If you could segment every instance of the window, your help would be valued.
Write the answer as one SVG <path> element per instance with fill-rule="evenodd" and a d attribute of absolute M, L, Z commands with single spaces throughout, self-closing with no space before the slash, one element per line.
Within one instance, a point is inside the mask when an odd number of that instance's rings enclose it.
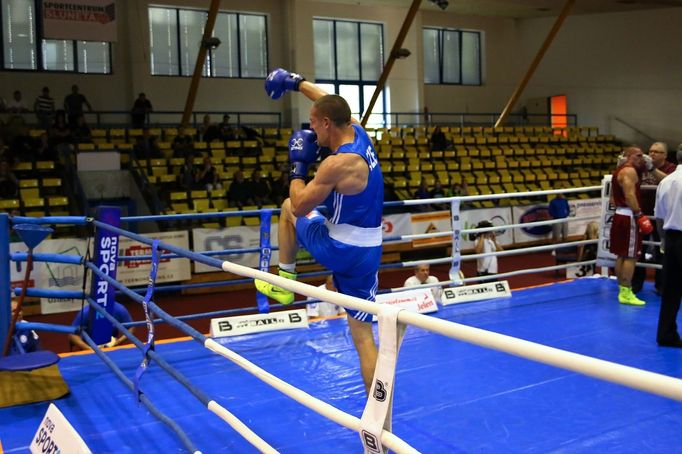
<path fill-rule="evenodd" d="M 359 117 L 366 111 L 383 68 L 383 29 L 382 24 L 321 19 L 315 19 L 313 24 L 316 82 L 327 91 L 341 95 L 347 100 L 354 116 Z M 374 106 L 368 124 L 375 126 L 386 124 L 386 99 L 383 91 Z"/>
<path fill-rule="evenodd" d="M 6 69 L 29 70 L 60 71 L 86 73 L 111 74 L 111 45 L 107 42 L 92 42 L 38 38 L 36 30 L 36 2 L 31 0 L 2 0 L 2 24 L 3 56 L 2 67 Z"/>
<path fill-rule="evenodd" d="M 481 85 L 481 32 L 428 28 L 424 28 L 423 33 L 424 59 L 424 75 L 425 83 L 433 84 Z"/>
<path fill-rule="evenodd" d="M 266 17 L 261 15 L 234 13 L 218 13 L 212 36 L 218 38 L 222 43 L 216 48 L 208 50 L 202 73 L 209 77 L 265 78 L 267 74 L 267 38 Z M 149 22 L 152 75 L 183 76 L 192 76 L 208 15 L 207 11 L 157 7 L 149 7 Z"/>

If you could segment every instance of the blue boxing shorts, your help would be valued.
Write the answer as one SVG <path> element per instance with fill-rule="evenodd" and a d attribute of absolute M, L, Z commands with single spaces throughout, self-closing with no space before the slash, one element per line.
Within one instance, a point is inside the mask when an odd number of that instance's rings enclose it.
<path fill-rule="evenodd" d="M 332 271 L 334 284 L 340 293 L 347 295 L 374 302 L 378 288 L 378 270 L 381 259 L 382 247 L 378 246 L 364 247 L 346 244 L 330 237 L 328 228 L 325 224 L 325 218 L 318 211 L 313 211 L 306 216 L 297 218 L 296 225 L 296 233 L 297 239 L 319 263 Z M 372 314 L 346 308 L 347 313 L 356 320 L 367 322 L 372 322 Z"/>

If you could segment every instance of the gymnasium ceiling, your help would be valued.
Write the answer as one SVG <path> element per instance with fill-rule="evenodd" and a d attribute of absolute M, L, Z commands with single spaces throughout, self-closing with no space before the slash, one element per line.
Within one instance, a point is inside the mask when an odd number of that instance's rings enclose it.
<path fill-rule="evenodd" d="M 445 12 L 467 15 L 493 16 L 519 18 L 557 16 L 565 4 L 565 0 L 449 0 L 449 5 Z M 573 15 L 631 11 L 648 9 L 682 7 L 682 0 L 577 0 L 570 11 Z M 372 5 L 397 6 L 410 7 L 412 0 L 317 0 L 341 3 Z M 440 10 L 431 0 L 422 0 L 421 9 Z"/>

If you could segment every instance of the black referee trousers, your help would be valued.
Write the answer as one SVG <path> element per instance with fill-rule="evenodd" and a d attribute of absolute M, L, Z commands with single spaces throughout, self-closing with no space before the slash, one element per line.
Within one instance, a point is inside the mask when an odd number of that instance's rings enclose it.
<path fill-rule="evenodd" d="M 663 258 L 663 287 L 657 334 L 657 342 L 662 343 L 667 343 L 679 341 L 680 337 L 678 332 L 676 319 L 680 306 L 680 302 L 682 298 L 682 280 L 680 274 L 680 270 L 682 270 L 682 231 L 674 230 L 665 230 L 665 252 Z"/>

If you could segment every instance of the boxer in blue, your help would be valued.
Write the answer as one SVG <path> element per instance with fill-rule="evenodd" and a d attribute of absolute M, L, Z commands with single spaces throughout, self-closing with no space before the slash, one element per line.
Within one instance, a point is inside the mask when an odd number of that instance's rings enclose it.
<path fill-rule="evenodd" d="M 381 223 L 383 204 L 383 177 L 371 140 L 365 131 L 351 116 L 350 107 L 342 97 L 329 94 L 300 76 L 277 68 L 267 78 L 265 84 L 266 91 L 271 98 L 277 99 L 288 91 L 299 91 L 314 102 L 310 112 L 311 130 L 295 131 L 289 140 L 290 178 L 290 197 L 283 202 L 278 234 L 280 259 L 279 275 L 296 280 L 295 259 L 299 243 L 303 245 L 319 263 L 333 271 L 334 284 L 340 293 L 374 301 L 378 287 L 378 269 L 381 257 L 382 232 Z M 346 310 L 352 337 L 360 360 L 361 371 L 367 392 L 369 391 L 377 357 L 377 349 L 372 330 L 372 314 L 351 310 Z M 257 279 L 256 289 L 284 305 L 294 302 L 294 293 Z M 306 185 L 308 166 L 318 159 L 321 147 L 327 147 L 332 153 L 320 163 L 314 178 Z M 327 207 L 326 217 L 314 209 L 321 203 Z"/>

